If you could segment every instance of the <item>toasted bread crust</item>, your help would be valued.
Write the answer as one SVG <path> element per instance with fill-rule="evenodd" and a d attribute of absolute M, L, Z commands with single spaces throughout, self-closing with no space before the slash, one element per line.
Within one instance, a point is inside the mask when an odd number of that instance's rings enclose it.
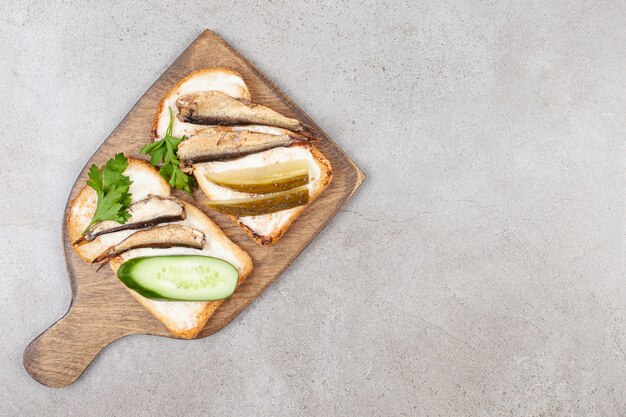
<path fill-rule="evenodd" d="M 184 83 L 193 78 L 203 74 L 218 73 L 224 73 L 236 76 L 243 80 L 240 74 L 237 72 L 228 68 L 221 67 L 204 69 L 193 71 L 173 86 L 164 96 L 159 103 L 153 119 L 150 136 L 151 142 L 154 142 L 158 136 L 158 128 L 159 118 L 164 108 L 164 105 L 167 99 L 177 92 L 178 90 Z M 238 98 L 244 98 L 250 100 L 251 96 L 247 87 L 240 89 L 240 94 Z"/>

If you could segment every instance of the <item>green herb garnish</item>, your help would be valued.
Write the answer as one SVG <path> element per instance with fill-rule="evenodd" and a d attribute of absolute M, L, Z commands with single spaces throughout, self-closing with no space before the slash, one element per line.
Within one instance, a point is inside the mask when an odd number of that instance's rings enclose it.
<path fill-rule="evenodd" d="M 131 196 L 129 189 L 131 182 L 128 176 L 122 175 L 128 165 L 127 159 L 123 153 L 119 153 L 114 157 L 108 160 L 100 170 L 94 163 L 90 168 L 88 175 L 90 179 L 86 184 L 97 192 L 97 206 L 93 217 L 89 224 L 82 234 L 84 235 L 92 225 L 104 220 L 111 220 L 123 224 L 131 217 L 127 209 L 131 203 Z"/>
<path fill-rule="evenodd" d="M 180 189 L 190 195 L 197 184 L 195 178 L 187 174 L 180 169 L 180 161 L 176 154 L 178 146 L 182 140 L 186 139 L 186 137 L 179 138 L 172 135 L 173 125 L 174 120 L 171 108 L 169 109 L 170 117 L 170 121 L 165 136 L 161 139 L 145 146 L 140 149 L 141 154 L 151 155 L 150 163 L 156 167 L 160 167 L 159 172 L 169 183 L 172 187 Z"/>

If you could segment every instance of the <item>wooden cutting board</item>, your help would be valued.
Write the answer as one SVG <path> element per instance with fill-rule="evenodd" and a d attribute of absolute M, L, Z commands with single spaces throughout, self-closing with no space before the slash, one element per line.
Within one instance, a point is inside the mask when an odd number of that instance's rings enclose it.
<path fill-rule="evenodd" d="M 146 159 L 137 152 L 148 140 L 151 123 L 158 102 L 169 89 L 191 71 L 212 67 L 228 67 L 240 73 L 249 87 L 254 101 L 268 106 L 290 117 L 296 118 L 313 127 L 321 140 L 315 145 L 332 164 L 334 176 L 331 184 L 303 213 L 289 229 L 279 242 L 268 248 L 257 244 L 237 225 L 226 216 L 204 207 L 206 197 L 197 190 L 192 199 L 177 190 L 174 194 L 200 208 L 223 229 L 227 236 L 251 255 L 254 265 L 253 272 L 232 297 L 224 302 L 210 319 L 198 337 L 203 338 L 216 332 L 228 324 L 271 284 L 292 262 L 350 198 L 364 179 L 364 174 L 348 156 L 294 103 L 256 68 L 216 34 L 207 30 L 192 43 L 140 99 L 87 163 L 72 188 L 63 218 L 62 236 L 66 263 L 72 291 L 72 302 L 67 314 L 29 344 L 24 353 L 24 365 L 29 374 L 40 383 L 52 387 L 66 386 L 75 381 L 104 347 L 117 339 L 130 334 L 146 334 L 172 337 L 168 330 L 130 295 L 108 267 L 96 274 L 96 268 L 84 262 L 74 253 L 66 232 L 69 203 L 85 184 L 88 167 L 94 163 L 100 166 L 116 153 L 123 152 L 129 156 Z"/>

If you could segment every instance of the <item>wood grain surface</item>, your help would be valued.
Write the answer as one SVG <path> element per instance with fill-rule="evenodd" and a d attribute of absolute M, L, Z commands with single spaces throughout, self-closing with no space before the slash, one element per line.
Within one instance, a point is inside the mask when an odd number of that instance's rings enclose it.
<path fill-rule="evenodd" d="M 65 386 L 75 381 L 104 347 L 117 339 L 130 334 L 146 334 L 173 337 L 166 328 L 130 295 L 108 267 L 95 274 L 95 268 L 81 260 L 74 252 L 67 236 L 66 227 L 69 203 L 85 184 L 87 169 L 93 163 L 100 165 L 116 153 L 123 152 L 129 156 L 146 159 L 137 152 L 148 140 L 152 119 L 159 100 L 172 86 L 190 72 L 199 69 L 220 66 L 228 67 L 239 72 L 249 87 L 254 101 L 269 106 L 290 117 L 296 118 L 312 126 L 322 140 L 315 145 L 332 164 L 334 175 L 332 183 L 303 213 L 290 228 L 279 242 L 268 248 L 257 244 L 237 225 L 226 216 L 206 208 L 206 197 L 199 191 L 194 192 L 193 199 L 176 190 L 173 194 L 199 207 L 224 230 L 227 236 L 251 255 L 254 265 L 253 272 L 232 297 L 225 301 L 210 319 L 198 337 L 207 337 L 226 326 L 273 282 L 303 250 L 349 199 L 364 179 L 364 174 L 336 144 L 300 109 L 277 87 L 249 62 L 217 35 L 207 29 L 193 42 L 140 99 L 87 163 L 72 188 L 63 218 L 62 231 L 65 258 L 72 291 L 72 303 L 66 315 L 55 323 L 29 344 L 24 353 L 24 365 L 29 374 L 40 383 L 52 387 Z"/>

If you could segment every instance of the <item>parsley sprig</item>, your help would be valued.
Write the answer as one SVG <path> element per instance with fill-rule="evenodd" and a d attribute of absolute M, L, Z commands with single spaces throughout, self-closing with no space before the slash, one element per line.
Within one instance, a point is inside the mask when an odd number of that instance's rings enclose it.
<path fill-rule="evenodd" d="M 131 182 L 128 176 L 122 175 L 128 165 L 127 159 L 123 153 L 119 153 L 107 161 L 100 170 L 94 163 L 91 167 L 88 174 L 89 178 L 86 184 L 97 192 L 97 206 L 94 215 L 89 224 L 82 234 L 84 235 L 93 224 L 105 220 L 111 220 L 123 224 L 131 217 L 127 209 L 131 203 L 131 196 L 129 189 Z"/>
<path fill-rule="evenodd" d="M 161 139 L 145 146 L 140 149 L 141 154 L 151 155 L 150 163 L 156 167 L 160 167 L 159 172 L 169 183 L 172 187 L 180 189 L 190 195 L 197 184 L 195 178 L 183 172 L 180 168 L 180 161 L 176 154 L 178 146 L 186 137 L 179 138 L 172 135 L 173 125 L 174 120 L 171 108 L 169 109 L 170 117 L 170 121 L 165 136 Z"/>

